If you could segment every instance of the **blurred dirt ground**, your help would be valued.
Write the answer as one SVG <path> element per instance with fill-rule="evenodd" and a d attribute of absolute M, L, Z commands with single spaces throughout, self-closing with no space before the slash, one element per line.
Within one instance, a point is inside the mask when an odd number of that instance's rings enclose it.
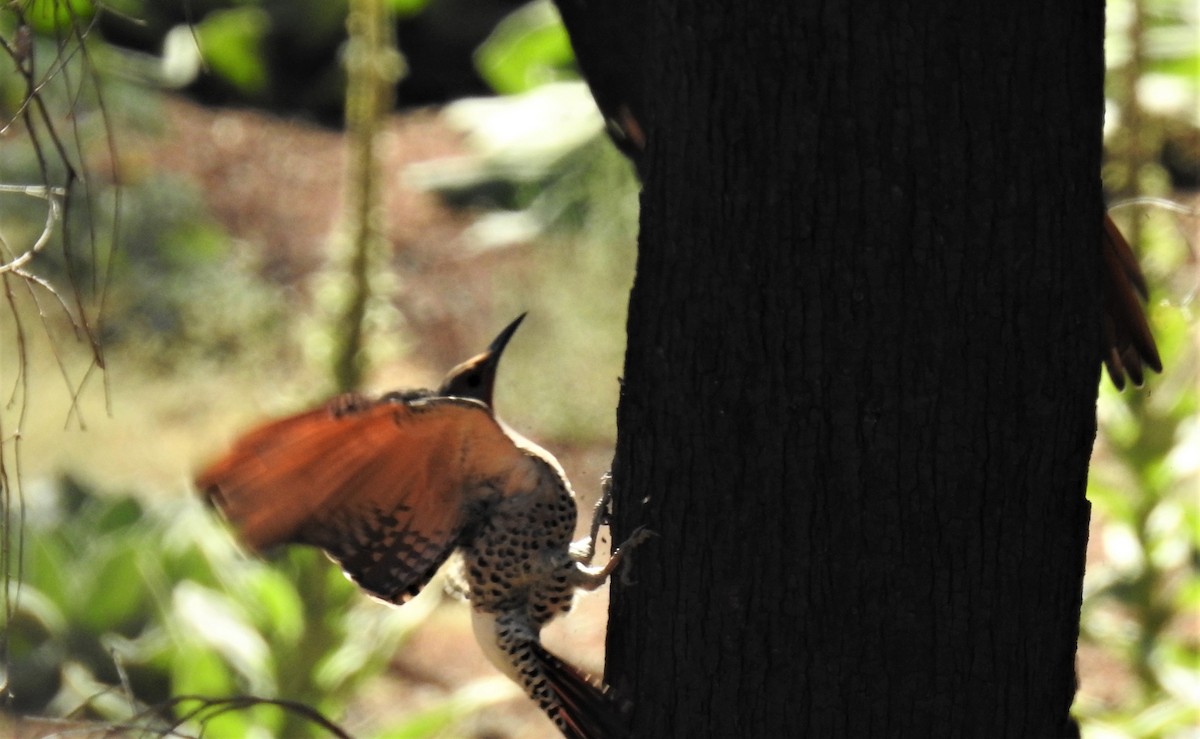
<path fill-rule="evenodd" d="M 342 133 L 249 110 L 207 108 L 181 99 L 169 99 L 164 103 L 166 132 L 141 142 L 132 156 L 144 156 L 159 170 L 181 175 L 201 187 L 210 210 L 231 237 L 262 248 L 262 276 L 307 294 L 314 274 L 325 265 L 344 194 L 345 140 Z M 435 194 L 419 191 L 404 182 L 404 168 L 410 164 L 464 154 L 462 138 L 440 119 L 435 110 L 392 116 L 380 138 L 387 238 L 393 248 L 393 260 L 406 276 L 400 307 L 421 354 L 437 371 L 479 350 L 472 342 L 496 329 L 487 322 L 490 260 L 463 256 L 459 240 L 474 215 L 446 207 Z"/>

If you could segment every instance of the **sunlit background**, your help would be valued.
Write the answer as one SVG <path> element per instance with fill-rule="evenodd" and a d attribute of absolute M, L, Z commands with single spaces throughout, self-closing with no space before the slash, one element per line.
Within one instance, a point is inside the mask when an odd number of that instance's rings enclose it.
<path fill-rule="evenodd" d="M 361 387 L 378 390 L 433 385 L 449 367 L 482 349 L 519 312 L 530 311 L 502 363 L 495 407 L 507 421 L 557 454 L 585 503 L 594 497 L 612 452 L 626 305 L 635 254 L 637 185 L 628 165 L 608 142 L 550 2 L 462 0 L 118 1 L 99 14 L 88 0 L 44 0 L 0 9 L 0 279 L 0 423 L 6 572 L 3 670 L 11 698 L 0 717 L 0 733 L 37 737 L 87 719 L 221 736 L 318 736 L 312 717 L 277 707 L 207 704 L 173 697 L 255 695 L 304 703 L 364 737 L 558 736 L 534 706 L 489 667 L 472 642 L 467 609 L 433 588 L 400 610 L 367 600 L 315 552 L 286 552 L 266 562 L 243 554 L 191 489 L 190 476 L 250 423 L 320 401 L 344 383 L 347 365 L 362 370 Z M 1119 394 L 1103 379 L 1090 491 L 1093 508 L 1075 710 L 1087 737 L 1185 737 L 1200 724 L 1200 584 L 1196 577 L 1200 523 L 1200 425 L 1197 421 L 1200 343 L 1196 314 L 1200 133 L 1200 10 L 1190 0 L 1114 0 L 1109 6 L 1105 184 L 1117 223 L 1135 244 L 1152 287 L 1150 312 L 1167 370 L 1143 387 Z M 355 140 L 342 130 L 348 71 L 365 68 L 391 80 L 375 140 L 375 169 L 354 168 Z M 606 596 L 601 590 L 546 633 L 550 644 L 594 674 L 601 670 Z M 347 11 L 374 5 L 394 14 L 383 36 L 400 50 L 374 55 L 346 37 Z M 365 177 L 376 184 L 379 205 L 369 220 L 381 237 L 360 242 L 355 204 Z M 369 287 L 362 346 L 345 346 L 347 306 Z M 371 278 L 356 283 L 350 265 L 363 247 Z"/>

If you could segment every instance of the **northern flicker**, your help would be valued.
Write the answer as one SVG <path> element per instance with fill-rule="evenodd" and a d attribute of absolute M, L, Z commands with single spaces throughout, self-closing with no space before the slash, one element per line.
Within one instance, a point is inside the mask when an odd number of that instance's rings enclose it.
<path fill-rule="evenodd" d="M 225 515 L 247 547 L 260 552 L 287 542 L 321 547 L 363 590 L 389 603 L 402 604 L 419 592 L 454 551 L 462 560 L 456 588 L 470 601 L 474 634 L 490 661 L 527 691 L 567 738 L 624 737 L 620 712 L 609 691 L 544 649 L 538 636 L 543 625 L 570 608 L 576 589 L 592 590 L 603 584 L 628 550 L 645 536 L 639 532 L 617 549 L 603 568 L 590 565 L 608 491 L 597 506 L 589 537 L 572 544 L 577 516 L 573 490 L 555 458 L 499 422 L 491 408 L 494 381 L 500 354 L 522 320 L 523 314 L 500 334 L 487 351 L 452 369 L 438 390 L 389 393 L 377 398 L 346 394 L 321 407 L 264 425 L 244 435 L 228 454 L 198 476 L 197 487 Z"/>

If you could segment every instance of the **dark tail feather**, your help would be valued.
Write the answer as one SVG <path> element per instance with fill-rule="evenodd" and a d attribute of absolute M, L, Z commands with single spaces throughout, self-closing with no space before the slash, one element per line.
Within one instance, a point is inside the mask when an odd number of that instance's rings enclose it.
<path fill-rule="evenodd" d="M 558 658 L 539 644 L 533 644 L 533 653 L 564 711 L 563 719 L 566 726 L 563 731 L 567 739 L 626 739 L 629 735 L 624 722 L 626 712 L 609 688 L 595 685 L 585 674 Z"/>
<path fill-rule="evenodd" d="M 1146 280 L 1129 245 L 1107 213 L 1104 219 L 1102 250 L 1104 265 L 1104 337 L 1105 341 L 1104 364 L 1115 386 L 1124 389 L 1126 376 L 1136 385 L 1142 385 L 1146 368 L 1161 373 L 1162 365 L 1142 302 L 1148 295 Z"/>

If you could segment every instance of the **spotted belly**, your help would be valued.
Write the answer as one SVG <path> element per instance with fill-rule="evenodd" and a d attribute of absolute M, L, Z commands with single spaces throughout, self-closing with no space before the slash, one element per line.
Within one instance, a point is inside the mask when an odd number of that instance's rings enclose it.
<path fill-rule="evenodd" d="M 540 624 L 570 609 L 574 593 L 571 579 L 575 564 L 570 554 L 571 539 L 574 533 L 576 513 L 573 498 L 566 493 L 557 500 L 529 499 L 519 496 L 499 502 L 462 550 L 463 569 L 471 603 L 474 608 L 488 612 L 510 611 L 525 608 L 533 622 Z"/>

